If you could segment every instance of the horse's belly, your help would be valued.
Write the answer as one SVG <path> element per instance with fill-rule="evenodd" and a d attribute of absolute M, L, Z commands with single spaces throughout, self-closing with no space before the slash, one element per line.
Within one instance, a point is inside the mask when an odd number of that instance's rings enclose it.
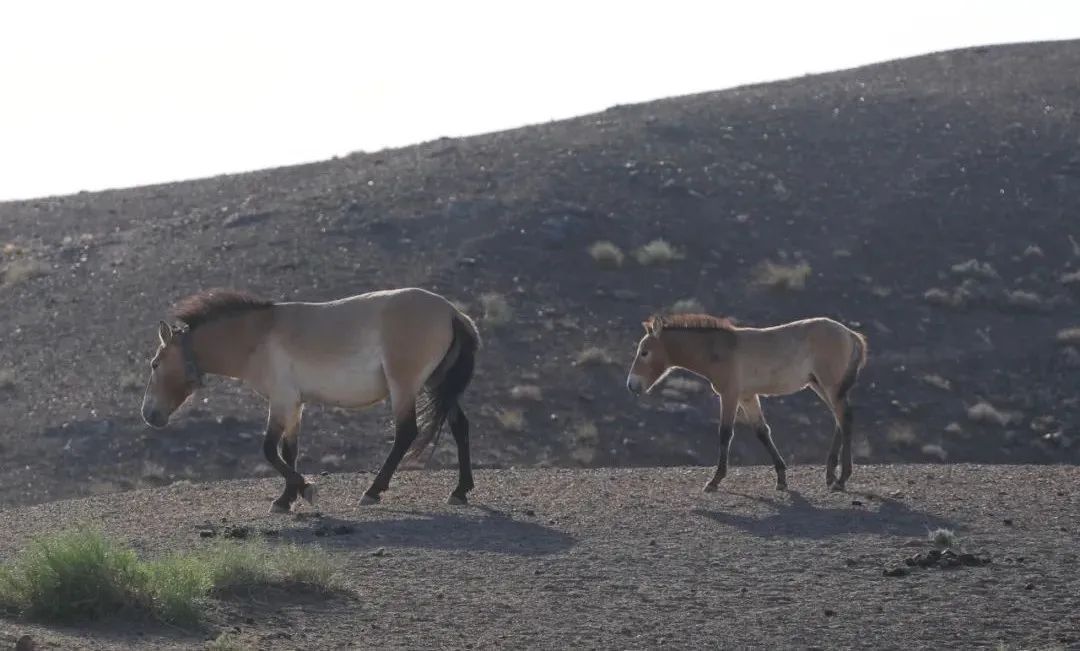
<path fill-rule="evenodd" d="M 796 365 L 794 366 L 779 366 L 756 369 L 749 373 L 744 372 L 741 385 L 742 393 L 749 395 L 753 394 L 766 395 L 787 395 L 800 391 L 807 385 L 811 371 L 809 365 Z"/>
<path fill-rule="evenodd" d="M 328 367 L 315 367 L 303 369 L 298 379 L 304 401 L 343 407 L 365 407 L 385 399 L 388 394 L 388 388 L 379 360 L 370 361 L 358 359 Z"/>

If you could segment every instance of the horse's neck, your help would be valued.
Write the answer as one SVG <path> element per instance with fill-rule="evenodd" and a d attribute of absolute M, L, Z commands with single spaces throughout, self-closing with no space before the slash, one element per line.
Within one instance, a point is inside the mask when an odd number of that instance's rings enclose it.
<path fill-rule="evenodd" d="M 665 345 L 668 358 L 672 366 L 676 366 L 701 375 L 707 375 L 712 361 L 711 354 L 721 343 L 713 340 L 714 332 L 677 331 L 667 333 Z"/>
<path fill-rule="evenodd" d="M 269 314 L 265 310 L 205 323 L 192 333 L 196 362 L 201 372 L 244 380 L 255 355 L 264 341 L 268 330 L 266 320 Z"/>

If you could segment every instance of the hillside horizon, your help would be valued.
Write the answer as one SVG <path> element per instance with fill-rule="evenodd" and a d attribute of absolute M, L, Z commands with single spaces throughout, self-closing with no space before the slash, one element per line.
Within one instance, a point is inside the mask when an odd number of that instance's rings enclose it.
<path fill-rule="evenodd" d="M 231 383 L 212 381 L 164 432 L 148 432 L 137 416 L 156 322 L 177 298 L 210 286 L 236 286 L 279 300 L 321 300 L 392 286 L 418 285 L 447 294 L 478 319 L 486 344 L 465 402 L 475 415 L 475 460 L 480 467 L 713 464 L 717 447 L 713 400 L 700 382 L 681 374 L 655 399 L 632 400 L 622 383 L 644 315 L 676 305 L 731 315 L 749 326 L 826 314 L 869 335 L 871 360 L 855 392 L 858 462 L 1054 463 L 1079 461 L 1080 399 L 1074 394 L 1080 343 L 1060 334 L 1079 326 L 1080 266 L 1080 125 L 1074 73 L 1080 64 L 1080 40 L 963 48 L 825 73 L 627 105 L 569 119 L 302 164 L 135 187 L 0 203 L 0 417 L 0 451 L 14 470 L 0 479 L 0 503 L 29 502 L 158 484 L 267 475 L 257 444 L 265 416 L 262 399 Z M 310 405 L 301 437 L 301 471 L 354 471 L 377 466 L 388 450 L 385 408 L 356 413 Z M 763 402 L 779 448 L 791 464 L 822 463 L 832 428 L 827 410 L 808 393 Z M 733 464 L 765 463 L 765 453 L 742 427 L 732 447 Z M 623 257 L 592 257 L 590 246 L 612 242 Z M 453 464 L 453 447 L 443 440 L 433 466 Z M 659 257 L 641 250 L 657 239 L 672 247 Z"/>

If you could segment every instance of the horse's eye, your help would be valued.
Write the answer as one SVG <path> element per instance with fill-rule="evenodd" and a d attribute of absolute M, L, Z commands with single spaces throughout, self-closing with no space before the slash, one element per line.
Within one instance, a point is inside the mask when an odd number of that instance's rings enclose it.
<path fill-rule="evenodd" d="M 650 351 L 642 351 L 640 356 L 644 359 L 645 358 L 648 356 L 649 352 Z"/>
<path fill-rule="evenodd" d="M 159 365 L 159 361 L 155 360 L 151 362 L 151 366 L 152 370 L 156 370 L 157 369 Z"/>

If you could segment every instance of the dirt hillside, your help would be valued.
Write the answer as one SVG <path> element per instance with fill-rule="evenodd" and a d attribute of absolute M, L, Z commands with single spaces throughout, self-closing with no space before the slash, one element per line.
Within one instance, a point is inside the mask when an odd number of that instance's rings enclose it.
<path fill-rule="evenodd" d="M 246 390 L 213 382 L 167 432 L 149 432 L 137 417 L 156 322 L 176 299 L 196 290 L 227 284 L 279 299 L 327 299 L 389 286 L 418 285 L 448 294 L 479 319 L 486 343 L 467 402 L 475 423 L 476 461 L 487 467 L 712 464 L 715 454 L 714 402 L 699 383 L 677 381 L 653 400 L 633 401 L 622 384 L 644 315 L 693 303 L 753 326 L 822 314 L 844 320 L 869 335 L 873 355 L 857 395 L 858 457 L 864 461 L 1036 463 L 1080 460 L 1078 374 L 1077 296 L 1080 291 L 1080 41 L 968 49 L 780 82 L 611 109 L 576 119 L 291 167 L 164 185 L 0 204 L 0 503 L 22 503 L 188 480 L 252 477 L 270 472 L 258 453 L 265 406 Z M 388 450 L 385 408 L 362 414 L 310 407 L 301 441 L 303 470 L 355 471 L 376 467 Z M 765 403 L 779 447 L 791 462 L 821 462 L 831 426 L 825 409 L 808 394 Z M 762 463 L 766 455 L 751 437 L 738 437 L 733 462 Z M 625 256 L 617 267 L 613 252 L 594 260 L 588 249 L 598 241 L 612 241 Z M 444 440 L 436 466 L 454 458 Z M 655 248 L 638 250 L 658 238 L 675 252 Z"/>
<path fill-rule="evenodd" d="M 351 596 L 334 598 L 266 593 L 235 597 L 220 604 L 205 631 L 189 632 L 132 621 L 59 629 L 0 619 L 0 632 L 12 638 L 28 634 L 45 649 L 198 649 L 224 630 L 253 649 L 616 648 L 989 649 L 1080 648 L 1080 503 L 1073 489 L 1080 481 L 1077 466 L 962 465 L 859 466 L 848 494 L 826 491 L 820 467 L 804 466 L 791 473 L 791 493 L 774 491 L 771 467 L 742 467 L 718 494 L 701 494 L 706 468 L 558 470 L 550 469 L 480 471 L 472 506 L 451 508 L 442 503 L 454 480 L 450 472 L 403 472 L 381 506 L 358 507 L 358 499 L 371 476 L 346 474 L 321 477 L 320 516 L 306 508 L 286 517 L 266 515 L 267 504 L 280 488 L 276 481 L 250 480 L 151 489 L 0 511 L 6 534 L 0 540 L 0 559 L 23 546 L 32 535 L 88 521 L 127 541 L 148 557 L 207 544 L 200 530 L 245 527 L 256 537 L 321 546 L 343 563 Z M 944 527 L 955 533 L 957 552 L 990 562 L 979 566 L 907 566 L 904 559 L 929 555 L 928 531 Z M 899 566 L 907 575 L 885 576 Z"/>

